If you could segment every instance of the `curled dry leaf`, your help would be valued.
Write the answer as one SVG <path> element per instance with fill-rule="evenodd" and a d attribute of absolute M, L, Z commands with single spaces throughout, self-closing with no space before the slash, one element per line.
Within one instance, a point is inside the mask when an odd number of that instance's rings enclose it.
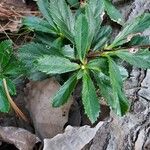
<path fill-rule="evenodd" d="M 28 105 L 27 107 L 29 111 L 31 117 L 33 121 L 34 126 L 36 130 L 36 132 L 42 139 L 45 138 L 51 138 L 58 134 L 63 132 L 64 126 L 68 121 L 68 116 L 71 104 L 72 104 L 72 96 L 68 103 L 61 107 L 57 108 L 52 107 L 52 98 L 57 91 L 59 90 L 60 86 L 60 85 L 54 78 L 50 78 L 42 81 L 30 82 L 25 90 L 26 92 L 26 100 Z"/>
<path fill-rule="evenodd" d="M 103 124 L 103 122 L 99 122 L 96 126 L 97 127 L 91 128 L 91 127 L 86 125 L 82 127 L 77 127 L 67 126 L 66 130 L 65 128 L 65 133 L 56 135 L 54 138 L 50 139 L 44 139 L 44 146 L 43 150 L 80 150 L 93 139 L 95 135 L 98 130 Z"/>
<path fill-rule="evenodd" d="M 37 137 L 33 134 L 26 130 L 20 128 L 10 127 L 0 127 L 0 140 L 8 143 L 13 144 L 20 150 L 33 150 L 33 148 L 37 142 L 38 143 L 40 141 L 38 137 Z"/>

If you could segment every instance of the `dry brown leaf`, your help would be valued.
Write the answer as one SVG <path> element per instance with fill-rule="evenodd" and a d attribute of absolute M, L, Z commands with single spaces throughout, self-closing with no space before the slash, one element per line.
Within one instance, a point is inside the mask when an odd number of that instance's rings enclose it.
<path fill-rule="evenodd" d="M 32 12 L 31 7 L 27 7 L 27 5 L 21 0 L 1 0 L 0 3 L 0 32 L 3 32 L 7 30 L 10 30 L 11 32 L 18 31 L 19 27 L 20 29 L 21 24 L 21 20 L 24 16 L 35 15 L 39 15 L 39 12 L 37 11 L 33 11 Z"/>
<path fill-rule="evenodd" d="M 33 150 L 33 148 L 37 142 L 38 143 L 40 141 L 38 137 L 37 137 L 33 134 L 26 130 L 20 128 L 10 127 L 0 127 L 0 140 L 8 143 L 13 144 L 20 150 Z"/>
<path fill-rule="evenodd" d="M 56 135 L 54 138 L 50 139 L 44 139 L 44 146 L 43 150 L 80 150 L 93 139 L 96 134 L 96 133 L 98 130 L 103 124 L 103 122 L 99 122 L 96 126 L 97 127 L 91 128 L 90 126 L 76 127 L 67 126 L 66 130 L 65 128 L 65 133 Z"/>
<path fill-rule="evenodd" d="M 71 104 L 72 104 L 72 97 L 68 103 L 61 107 L 57 108 L 52 107 L 52 98 L 57 91 L 59 90 L 60 86 L 60 85 L 54 78 L 50 78 L 42 81 L 30 82 L 25 90 L 26 92 L 26 100 L 28 105 L 27 107 L 29 111 L 31 117 L 33 121 L 34 126 L 36 130 L 36 132 L 42 139 L 45 138 L 51 138 L 58 134 L 63 132 L 64 125 L 68 122 L 68 116 Z"/>

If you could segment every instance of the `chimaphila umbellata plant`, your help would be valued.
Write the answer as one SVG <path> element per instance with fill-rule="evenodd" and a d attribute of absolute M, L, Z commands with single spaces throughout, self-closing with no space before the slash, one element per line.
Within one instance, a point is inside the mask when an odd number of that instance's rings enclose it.
<path fill-rule="evenodd" d="M 16 80 L 19 79 L 19 78 L 23 72 L 23 71 L 22 67 L 20 63 L 17 59 L 14 53 L 13 48 L 13 42 L 10 40 L 7 40 L 0 42 L 0 112 L 6 113 L 10 111 L 10 105 L 18 115 L 19 116 L 26 121 L 27 121 L 27 118 L 25 116 L 17 106 L 12 99 L 11 96 L 16 95 Z"/>
<path fill-rule="evenodd" d="M 69 73 L 70 77 L 61 87 L 60 89 L 53 98 L 53 106 L 58 107 L 66 103 L 79 81 L 82 80 L 82 104 L 83 102 L 85 112 L 93 124 L 97 119 L 100 112 L 100 106 L 98 97 L 96 91 L 97 88 L 99 88 L 100 93 L 110 107 L 117 115 L 122 116 L 129 110 L 129 103 L 123 91 L 123 83 L 124 77 L 127 73 L 125 68 L 118 64 L 119 60 L 125 61 L 134 66 L 145 69 L 150 68 L 150 53 L 148 48 L 150 43 L 148 36 L 143 36 L 142 32 L 150 27 L 150 13 L 145 13 L 131 21 L 124 22 L 119 12 L 112 4 L 110 0 L 89 0 L 83 1 L 79 4 L 77 0 L 67 0 L 69 1 L 61 0 L 38 0 L 37 2 L 38 6 L 44 17 L 45 18 L 31 17 L 24 18 L 23 24 L 35 32 L 36 38 L 34 41 L 20 48 L 19 57 L 25 65 L 29 73 L 31 78 L 42 76 L 46 74 L 53 75 Z M 122 26 L 122 29 L 118 35 L 111 41 L 112 30 L 110 26 L 104 24 L 103 19 L 105 14 L 107 14 L 111 20 Z"/>

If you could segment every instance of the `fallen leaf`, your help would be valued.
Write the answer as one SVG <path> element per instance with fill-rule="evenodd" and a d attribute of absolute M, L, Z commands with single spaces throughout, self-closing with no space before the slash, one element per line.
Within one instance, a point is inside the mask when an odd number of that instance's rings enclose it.
<path fill-rule="evenodd" d="M 96 126 L 97 127 L 91 128 L 91 127 L 86 125 L 82 127 L 77 127 L 67 126 L 66 130 L 65 128 L 65 133 L 56 135 L 54 138 L 50 139 L 44 139 L 44 146 L 43 150 L 80 150 L 93 139 L 95 135 L 98 130 L 103 124 L 103 122 L 99 122 Z"/>
<path fill-rule="evenodd" d="M 73 101 L 72 97 L 71 96 L 70 101 L 61 107 L 57 108 L 52 107 L 52 99 L 55 94 L 59 89 L 60 88 L 60 84 L 53 78 L 52 78 L 41 81 L 33 81 L 28 84 L 27 83 L 27 88 L 25 89 L 26 93 L 26 100 L 28 105 L 27 107 L 31 117 L 33 121 L 34 126 L 37 134 L 43 139 L 44 138 L 51 138 L 58 134 L 58 133 L 62 133 L 65 125 L 68 121 L 68 116 L 71 105 Z"/>
<path fill-rule="evenodd" d="M 32 11 L 30 6 L 29 8 L 25 3 L 24 4 L 22 0 L 1 0 L 0 3 L 0 32 L 5 32 L 6 30 L 10 30 L 12 32 L 18 31 L 21 26 L 21 21 L 24 16 L 34 15 L 38 15 L 41 14 L 37 11 Z"/>
<path fill-rule="evenodd" d="M 39 138 L 37 137 L 33 134 L 26 130 L 20 128 L 12 127 L 0 127 L 0 140 L 8 143 L 13 144 L 20 150 L 33 150 L 33 146 L 34 147 L 36 143 L 40 142 Z"/>

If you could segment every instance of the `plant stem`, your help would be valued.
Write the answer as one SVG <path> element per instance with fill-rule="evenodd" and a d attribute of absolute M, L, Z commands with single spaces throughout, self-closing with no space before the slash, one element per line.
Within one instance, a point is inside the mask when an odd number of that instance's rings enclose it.
<path fill-rule="evenodd" d="M 142 48 L 140 49 L 149 48 L 150 48 L 150 45 L 139 45 L 137 46 L 132 46 L 126 47 L 122 47 L 122 49 L 126 49 L 135 48 L 135 49 L 140 48 L 138 49 Z"/>
<path fill-rule="evenodd" d="M 87 57 L 90 58 L 98 57 L 103 55 L 104 53 L 113 52 L 114 50 L 113 51 L 107 50 L 104 51 L 103 49 L 102 51 L 92 52 L 89 53 Z"/>
<path fill-rule="evenodd" d="M 20 116 L 24 121 L 29 122 L 29 120 L 27 118 L 18 107 L 14 102 L 9 93 L 6 80 L 7 79 L 3 78 L 3 84 L 7 98 L 12 107 L 18 116 Z"/>
<path fill-rule="evenodd" d="M 141 49 L 139 48 L 143 49 L 146 48 L 150 48 L 150 45 L 141 45 L 137 46 L 133 46 L 127 47 L 122 47 L 114 49 L 108 49 L 110 50 L 104 49 L 100 51 L 94 52 L 90 52 L 87 57 L 89 58 L 93 58 L 101 56 L 105 53 L 109 53 L 110 51 L 110 53 L 116 51 L 123 50 L 132 49 L 130 48 L 139 49 L 137 48 Z"/>

